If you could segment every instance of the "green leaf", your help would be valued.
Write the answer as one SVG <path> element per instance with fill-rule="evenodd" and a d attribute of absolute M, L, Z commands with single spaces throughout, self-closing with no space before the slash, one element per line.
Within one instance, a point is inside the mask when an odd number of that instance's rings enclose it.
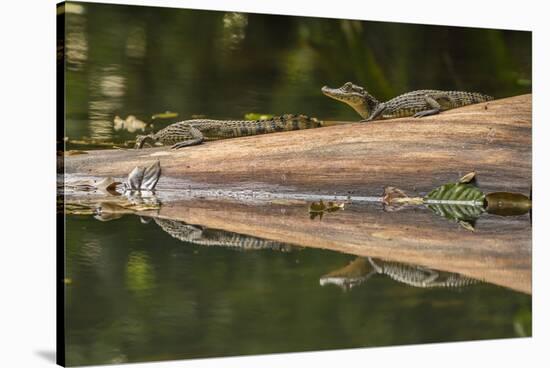
<path fill-rule="evenodd" d="M 424 198 L 430 200 L 434 200 L 457 201 L 457 202 L 470 201 L 483 202 L 485 196 L 483 192 L 477 187 L 471 184 L 463 183 L 448 183 L 437 188 L 428 193 Z"/>
<path fill-rule="evenodd" d="M 424 201 L 428 208 L 440 216 L 459 222 L 467 222 L 472 225 L 479 216 L 485 211 L 483 206 L 485 195 L 480 189 L 473 185 L 464 183 L 450 183 L 441 186 L 433 190 L 424 197 Z"/>

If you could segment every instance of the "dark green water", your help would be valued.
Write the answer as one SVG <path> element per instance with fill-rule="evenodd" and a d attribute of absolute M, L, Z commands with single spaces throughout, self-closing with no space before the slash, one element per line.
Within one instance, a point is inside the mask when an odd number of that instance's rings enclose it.
<path fill-rule="evenodd" d="M 319 277 L 347 264 L 354 256 L 314 249 L 285 253 L 267 250 L 248 252 L 183 243 L 166 234 L 155 223 L 141 224 L 136 216 L 127 216 L 113 222 L 99 222 L 88 216 L 67 216 L 66 257 L 66 290 L 67 364 L 72 365 L 143 361 L 218 356 L 530 336 L 531 297 L 489 284 L 478 284 L 459 290 L 428 290 L 402 285 L 380 274 L 346 292 L 333 285 L 319 286 Z M 453 89 L 477 91 L 499 97 L 531 92 L 531 33 L 521 32 L 293 17 L 139 7 L 81 4 L 70 7 L 66 19 L 66 132 L 68 148 L 83 147 L 71 140 L 91 140 L 119 143 L 133 139 L 136 133 L 113 129 L 113 117 L 133 114 L 149 124 L 152 114 L 168 110 L 178 112 L 180 120 L 199 115 L 217 118 L 239 118 L 250 112 L 277 114 L 302 113 L 324 119 L 359 120 L 354 110 L 320 94 L 322 85 L 338 86 L 349 80 L 364 86 L 381 101 L 414 89 Z M 175 120 L 154 121 L 155 130 Z"/>
<path fill-rule="evenodd" d="M 527 336 L 531 335 L 531 296 L 488 284 L 478 284 L 458 289 L 421 289 L 398 283 L 383 275 L 375 275 L 365 283 L 345 291 L 333 285 L 320 286 L 319 277 L 344 266 L 356 256 L 315 249 L 306 249 L 283 253 L 271 250 L 243 251 L 185 243 L 173 238 L 154 223 L 141 224 L 137 216 L 127 216 L 111 222 L 101 222 L 87 216 L 67 216 L 67 276 L 71 281 L 66 285 L 67 361 L 71 365 L 129 362 L 186 358 L 409 344 Z"/>

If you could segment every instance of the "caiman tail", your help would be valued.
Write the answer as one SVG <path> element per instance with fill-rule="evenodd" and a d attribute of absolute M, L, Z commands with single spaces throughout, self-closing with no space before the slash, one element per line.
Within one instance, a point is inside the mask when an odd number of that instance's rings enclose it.
<path fill-rule="evenodd" d="M 236 137 L 278 132 L 298 130 L 318 128 L 322 126 L 322 121 L 305 115 L 301 115 L 285 114 L 285 115 L 274 117 L 270 119 L 265 119 L 249 121 L 235 121 L 232 125 L 228 125 L 228 130 L 232 130 L 230 136 Z"/>
<path fill-rule="evenodd" d="M 487 102 L 495 99 L 491 96 L 475 92 L 453 91 L 447 91 L 448 96 L 451 101 L 451 105 L 454 107 L 460 107 L 474 104 L 478 103 Z"/>

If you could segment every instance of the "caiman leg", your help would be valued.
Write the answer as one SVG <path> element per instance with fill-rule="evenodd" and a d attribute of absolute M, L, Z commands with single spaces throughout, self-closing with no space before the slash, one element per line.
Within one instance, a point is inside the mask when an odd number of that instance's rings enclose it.
<path fill-rule="evenodd" d="M 188 140 L 182 141 L 175 144 L 171 147 L 173 149 L 177 149 L 190 146 L 195 145 L 201 144 L 204 140 L 204 138 L 203 134 L 199 130 L 194 127 L 190 126 L 192 127 L 189 127 L 189 131 L 193 138 Z"/>
<path fill-rule="evenodd" d="M 438 114 L 442 111 L 441 106 L 437 101 L 436 99 L 450 99 L 446 96 L 442 95 L 427 95 L 425 96 L 424 97 L 425 101 L 430 108 L 431 106 L 431 109 L 426 110 L 418 112 L 413 115 L 413 117 L 421 117 Z"/>
<path fill-rule="evenodd" d="M 359 121 L 362 122 L 368 122 L 374 120 L 378 117 L 383 113 L 385 109 L 385 105 L 384 103 L 380 103 L 376 108 L 370 115 L 368 118 Z"/>

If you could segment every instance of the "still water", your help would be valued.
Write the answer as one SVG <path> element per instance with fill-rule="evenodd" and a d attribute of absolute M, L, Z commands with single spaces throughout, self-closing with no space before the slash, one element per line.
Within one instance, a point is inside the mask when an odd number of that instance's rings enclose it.
<path fill-rule="evenodd" d="M 463 287 L 430 289 L 413 287 L 378 273 L 350 289 L 330 284 L 321 286 L 321 277 L 344 267 L 357 258 L 353 255 L 308 247 L 283 252 L 271 249 L 240 251 L 226 247 L 198 245 L 176 239 L 152 221 L 144 225 L 137 216 L 128 215 L 114 221 L 100 222 L 91 216 L 66 215 L 66 352 L 68 365 L 78 365 L 313 350 L 531 336 L 531 296 L 484 282 Z M 141 130 L 114 129 L 113 118 L 134 115 L 146 124 L 144 131 L 157 130 L 174 121 L 203 116 L 214 118 L 240 118 L 249 113 L 301 113 L 327 120 L 359 120 L 354 111 L 320 94 L 322 85 L 338 86 L 349 80 L 367 87 L 381 101 L 411 90 L 428 88 L 470 90 L 501 97 L 531 92 L 531 33 L 521 32 L 293 17 L 93 4 L 68 4 L 65 21 L 66 140 L 68 149 L 110 148 L 133 139 Z M 151 115 L 169 110 L 179 114 L 177 119 L 153 120 Z"/>
<path fill-rule="evenodd" d="M 361 284 L 347 290 L 332 284 L 320 286 L 320 277 L 349 264 L 356 256 L 319 249 L 298 248 L 283 252 L 269 249 L 242 251 L 222 247 L 199 245 L 180 241 L 161 229 L 154 221 L 144 225 L 137 216 L 126 216 L 114 221 L 102 222 L 87 216 L 67 216 L 67 283 L 66 288 L 67 360 L 70 365 L 92 364 L 299 351 L 531 336 L 531 296 L 481 282 L 460 288 L 423 289 L 403 284 L 383 275 L 375 275 Z"/>

